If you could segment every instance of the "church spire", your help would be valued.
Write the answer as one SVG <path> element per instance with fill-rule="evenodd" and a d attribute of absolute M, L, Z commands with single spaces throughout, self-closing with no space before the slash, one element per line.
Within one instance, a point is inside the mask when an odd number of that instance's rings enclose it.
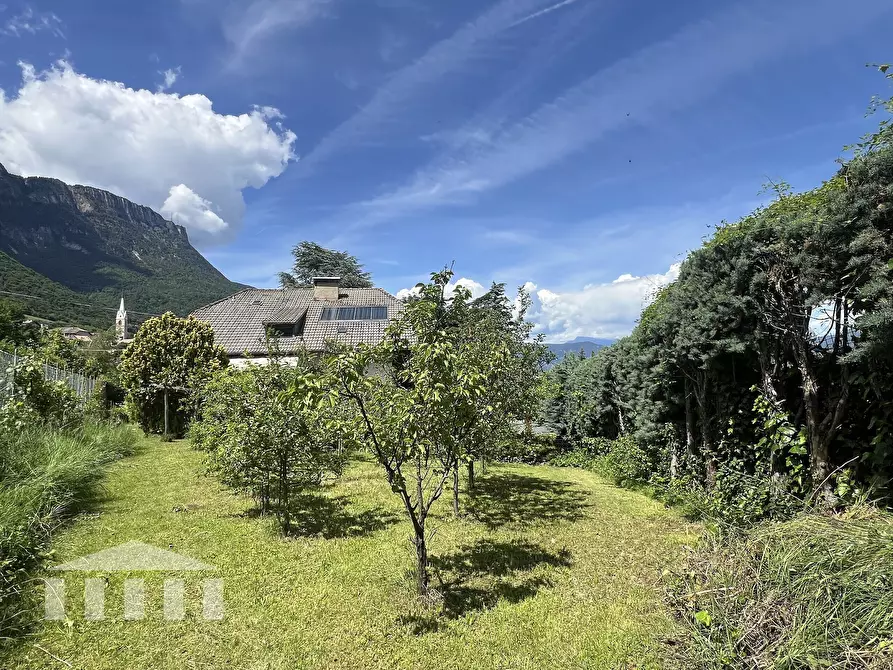
<path fill-rule="evenodd" d="M 127 314 L 124 302 L 124 297 L 122 293 L 120 305 L 116 316 L 115 327 L 117 339 L 120 341 L 128 338 L 128 321 Z"/>

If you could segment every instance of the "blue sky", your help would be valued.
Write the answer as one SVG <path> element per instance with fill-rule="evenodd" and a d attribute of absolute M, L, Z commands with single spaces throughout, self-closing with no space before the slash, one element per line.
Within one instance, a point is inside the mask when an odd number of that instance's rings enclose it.
<path fill-rule="evenodd" d="M 289 268 L 289 248 L 304 238 L 351 251 L 363 260 L 380 286 L 397 293 L 453 260 L 458 276 L 474 287 L 496 281 L 528 286 L 534 293 L 533 317 L 552 340 L 581 336 L 615 337 L 628 332 L 653 288 L 673 279 L 675 266 L 719 220 L 739 218 L 761 202 L 760 187 L 770 176 L 807 189 L 832 174 L 841 148 L 877 123 L 863 115 L 871 95 L 885 92 L 885 82 L 864 64 L 889 60 L 893 5 L 889 0 L 765 0 L 670 3 L 605 0 L 264 0 L 48 1 L 27 4 L 9 0 L 0 16 L 0 160 L 13 172 L 47 175 L 114 190 L 186 225 L 195 244 L 227 277 L 258 286 L 275 285 L 275 272 Z"/>

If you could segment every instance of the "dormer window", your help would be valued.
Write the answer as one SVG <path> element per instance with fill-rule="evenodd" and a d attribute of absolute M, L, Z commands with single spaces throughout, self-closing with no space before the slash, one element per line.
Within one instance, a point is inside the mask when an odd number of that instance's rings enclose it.
<path fill-rule="evenodd" d="M 271 337 L 295 337 L 295 324 L 267 324 L 267 330 Z"/>
<path fill-rule="evenodd" d="M 263 323 L 267 333 L 276 338 L 281 338 L 302 337 L 304 332 L 304 327 L 306 319 L 306 307 L 300 309 L 288 308 L 280 310 L 271 316 L 273 317 Z"/>

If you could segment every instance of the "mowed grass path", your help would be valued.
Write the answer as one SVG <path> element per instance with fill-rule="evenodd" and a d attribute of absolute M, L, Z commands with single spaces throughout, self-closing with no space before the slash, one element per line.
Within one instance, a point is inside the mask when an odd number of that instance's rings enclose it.
<path fill-rule="evenodd" d="M 292 536 L 284 539 L 270 520 L 256 518 L 251 500 L 228 491 L 204 473 L 204 457 L 185 442 L 146 441 L 142 451 L 112 467 L 99 500 L 54 539 L 55 560 L 63 562 L 136 539 L 216 566 L 214 576 L 224 579 L 225 619 L 207 622 L 202 619 L 199 585 L 204 574 L 187 574 L 187 618 L 181 622 L 165 622 L 162 615 L 162 575 L 108 573 L 105 621 L 89 622 L 82 617 L 82 575 L 67 574 L 69 621 L 41 623 L 34 637 L 21 644 L 11 666 L 16 668 L 151 669 L 241 668 L 250 669 L 345 668 L 659 668 L 659 639 L 673 629 L 661 603 L 659 578 L 694 538 L 695 529 L 648 497 L 612 486 L 588 471 L 547 467 L 495 466 L 479 479 L 475 500 L 463 496 L 466 518 L 453 519 L 446 495 L 432 520 L 438 531 L 431 542 L 435 579 L 445 595 L 437 611 L 419 606 L 412 592 L 410 530 L 397 500 L 374 462 L 356 461 L 338 482 L 306 500 Z M 123 622 L 123 578 L 146 577 L 146 619 Z"/>

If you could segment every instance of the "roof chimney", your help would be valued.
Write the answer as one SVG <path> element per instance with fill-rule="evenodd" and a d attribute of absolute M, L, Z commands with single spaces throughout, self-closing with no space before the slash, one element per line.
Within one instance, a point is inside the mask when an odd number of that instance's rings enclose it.
<path fill-rule="evenodd" d="M 314 291 L 314 299 L 334 302 L 338 300 L 339 296 L 339 291 L 340 277 L 315 277 L 312 279 Z"/>

